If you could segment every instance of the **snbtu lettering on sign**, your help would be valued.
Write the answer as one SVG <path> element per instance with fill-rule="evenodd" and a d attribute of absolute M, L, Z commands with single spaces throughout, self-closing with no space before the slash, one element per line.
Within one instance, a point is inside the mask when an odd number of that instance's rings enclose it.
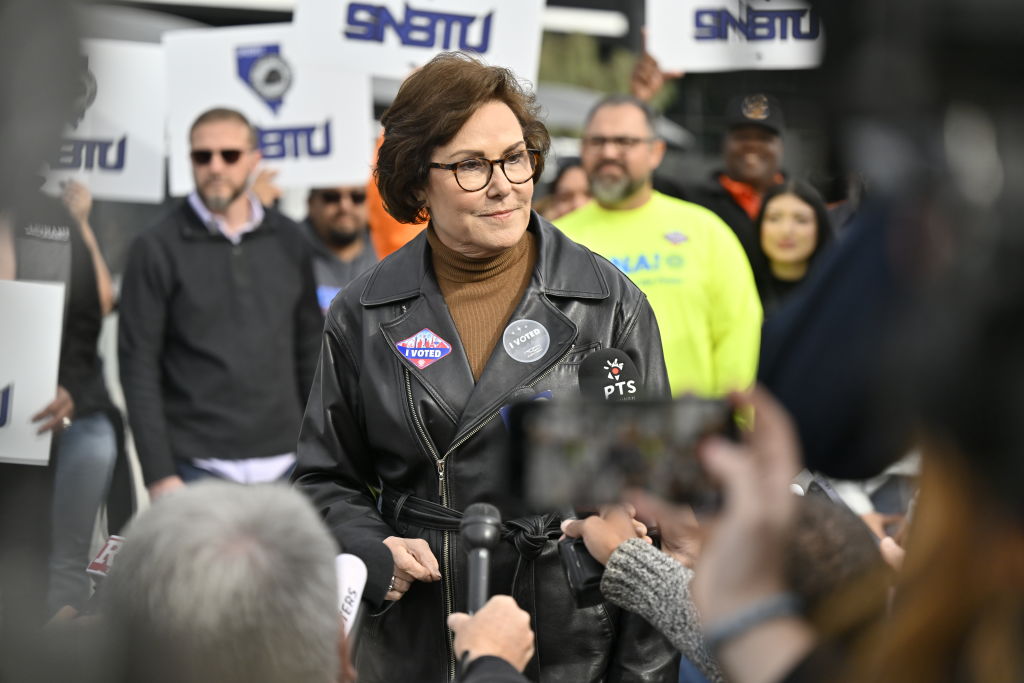
<path fill-rule="evenodd" d="M 388 30 L 397 36 L 403 46 L 459 50 L 485 53 L 489 48 L 493 11 L 484 17 L 413 9 L 406 3 L 404 19 L 396 18 L 387 7 L 363 3 L 349 3 L 347 13 L 347 25 L 344 35 L 350 39 L 382 43 Z M 470 35 L 479 20 L 479 41 L 473 42 Z"/>
<path fill-rule="evenodd" d="M 123 170 L 125 165 L 127 144 L 127 136 L 123 136 L 120 140 L 80 139 L 63 139 L 57 157 L 53 164 L 53 169 L 68 170 L 92 170 L 97 168 L 102 170 L 115 171 Z"/>
<path fill-rule="evenodd" d="M 819 37 L 821 29 L 820 20 L 816 11 L 811 9 L 756 10 L 748 6 L 744 17 L 736 16 L 725 9 L 700 9 L 695 11 L 694 17 L 697 40 L 727 41 L 731 33 L 740 36 L 749 41 L 794 40 L 815 40 Z"/>
<path fill-rule="evenodd" d="M 313 125 L 285 128 L 258 128 L 259 147 L 265 159 L 277 159 L 311 157 L 325 157 L 331 155 L 331 120 L 326 120 L 322 126 Z"/>

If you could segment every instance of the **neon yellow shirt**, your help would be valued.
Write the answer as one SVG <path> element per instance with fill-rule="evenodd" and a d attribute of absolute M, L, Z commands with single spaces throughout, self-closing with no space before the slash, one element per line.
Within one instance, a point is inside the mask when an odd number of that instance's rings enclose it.
<path fill-rule="evenodd" d="M 610 260 L 646 294 L 659 324 L 670 383 L 674 396 L 689 393 L 709 397 L 749 387 L 755 379 L 759 348 L 762 311 L 750 265 L 740 244 L 731 229 L 713 212 L 697 205 L 654 192 L 650 200 L 641 207 L 628 210 L 607 210 L 594 201 L 557 220 L 557 226 L 569 237 Z"/>

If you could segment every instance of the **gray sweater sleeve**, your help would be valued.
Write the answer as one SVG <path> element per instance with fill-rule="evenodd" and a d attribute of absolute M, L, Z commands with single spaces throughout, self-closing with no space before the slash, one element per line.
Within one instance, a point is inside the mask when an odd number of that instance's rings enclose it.
<path fill-rule="evenodd" d="M 630 539 L 619 546 L 610 556 L 601 583 L 601 590 L 606 599 L 625 610 L 640 615 L 659 631 L 713 683 L 723 683 L 724 677 L 718 665 L 705 648 L 697 610 L 690 597 L 689 586 L 694 572 L 641 539 Z"/>

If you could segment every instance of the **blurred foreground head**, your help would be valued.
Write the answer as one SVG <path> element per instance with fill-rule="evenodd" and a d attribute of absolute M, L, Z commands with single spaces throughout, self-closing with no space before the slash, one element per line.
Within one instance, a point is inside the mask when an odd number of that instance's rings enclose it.
<path fill-rule="evenodd" d="M 107 611 L 127 665 L 125 680 L 165 683 L 289 683 L 293 682 L 334 683 L 338 676 L 340 620 L 337 611 L 337 584 L 334 566 L 335 544 L 308 502 L 293 489 L 275 486 L 243 486 L 219 482 L 203 482 L 157 502 L 130 526 L 125 544 L 106 587 Z"/>
<path fill-rule="evenodd" d="M 906 373 L 908 394 L 902 400 L 912 412 L 909 417 L 930 464 L 948 470 L 964 470 L 956 485 L 973 493 L 976 503 L 1003 516 L 1024 523 L 1024 457 L 1024 319 L 1024 273 L 1019 266 L 1024 255 L 1024 235 L 1018 226 L 1024 202 L 1019 200 L 1001 206 L 992 248 L 966 255 L 946 279 L 929 290 L 925 302 L 907 322 L 900 346 L 906 351 L 898 358 Z"/>
<path fill-rule="evenodd" d="M 0 144 L 3 150 L 3 160 L 0 164 L 0 209 L 15 208 L 19 200 L 32 193 L 41 185 L 42 163 L 56 153 L 64 127 L 72 117 L 73 101 L 81 88 L 79 65 L 81 61 L 76 16 L 72 10 L 77 3 L 70 0 L 0 0 L 0 64 L 5 65 L 0 71 Z"/>
<path fill-rule="evenodd" d="M 922 454 L 921 490 L 910 531 L 894 611 L 886 628 L 862 647 L 861 666 L 849 680 L 939 681 L 943 680 L 1024 681 L 1024 482 L 1024 429 L 1024 280 L 1018 206 L 1002 212 L 1000 247 L 972 263 L 963 263 L 908 322 L 903 363 L 907 376 L 904 402 L 916 431 Z"/>

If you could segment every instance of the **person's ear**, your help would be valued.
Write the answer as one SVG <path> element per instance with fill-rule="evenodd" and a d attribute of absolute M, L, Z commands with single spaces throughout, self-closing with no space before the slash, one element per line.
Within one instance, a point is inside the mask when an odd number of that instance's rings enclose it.
<path fill-rule="evenodd" d="M 667 148 L 665 141 L 661 139 L 657 139 L 652 143 L 651 154 L 652 170 L 658 168 L 663 161 Z"/>

